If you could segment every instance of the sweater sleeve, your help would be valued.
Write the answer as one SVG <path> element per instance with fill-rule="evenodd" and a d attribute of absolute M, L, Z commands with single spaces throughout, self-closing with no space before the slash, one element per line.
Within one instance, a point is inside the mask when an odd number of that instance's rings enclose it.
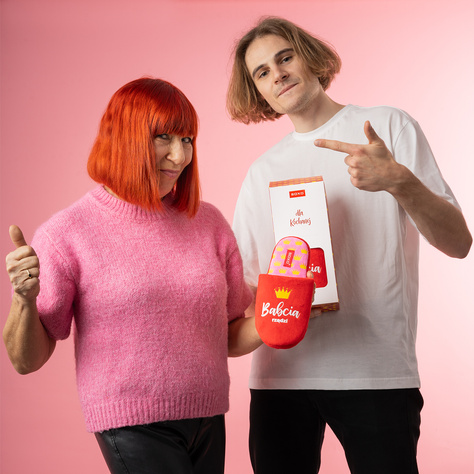
<path fill-rule="evenodd" d="M 234 238 L 234 247 L 227 260 L 226 267 L 228 288 L 227 307 L 228 318 L 229 322 L 240 317 L 244 317 L 245 316 L 244 312 L 252 302 L 253 294 L 243 278 L 243 269 L 242 260 Z"/>
<path fill-rule="evenodd" d="M 38 256 L 40 263 L 40 292 L 37 299 L 37 305 L 41 321 L 47 332 L 50 337 L 55 340 L 65 339 L 69 336 L 71 328 L 73 313 L 73 304 L 76 288 L 68 266 L 64 257 L 58 248 L 55 242 L 43 225 L 37 230 L 32 241 L 32 246 L 35 250 Z"/>
<path fill-rule="evenodd" d="M 230 225 L 222 214 L 216 208 L 212 206 L 215 215 L 214 220 L 216 226 L 214 231 L 219 241 L 219 251 L 221 260 L 225 274 L 227 285 L 227 311 L 228 321 L 230 322 L 237 318 L 245 316 L 245 311 L 249 306 L 253 299 L 253 294 L 245 281 L 243 271 L 243 264 L 235 236 Z"/>

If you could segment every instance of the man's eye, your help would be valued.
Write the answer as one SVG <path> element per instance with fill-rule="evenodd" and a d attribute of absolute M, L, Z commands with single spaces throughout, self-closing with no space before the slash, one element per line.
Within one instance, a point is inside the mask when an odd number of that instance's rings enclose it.
<path fill-rule="evenodd" d="M 290 61 L 292 58 L 292 56 L 287 56 L 283 58 L 281 62 L 284 63 Z"/>
<path fill-rule="evenodd" d="M 268 71 L 264 71 L 260 73 L 258 77 L 261 78 L 265 77 L 268 73 Z"/>

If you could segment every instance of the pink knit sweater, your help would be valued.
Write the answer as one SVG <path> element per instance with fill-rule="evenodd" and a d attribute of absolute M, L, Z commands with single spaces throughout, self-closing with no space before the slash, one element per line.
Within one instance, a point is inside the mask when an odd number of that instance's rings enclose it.
<path fill-rule="evenodd" d="M 227 338 L 228 322 L 242 315 L 251 300 L 251 294 L 243 279 L 241 258 L 231 229 L 219 210 L 203 202 L 196 217 L 191 219 L 167 205 L 164 212 L 151 212 L 117 199 L 99 186 L 70 207 L 58 213 L 36 231 L 32 244 L 39 256 L 41 267 L 41 289 L 37 302 L 41 319 L 51 337 L 57 340 L 67 338 L 74 320 L 77 385 L 87 429 L 93 432 L 124 426 L 143 424 L 165 420 L 213 416 L 228 411 L 229 376 L 227 366 Z"/>

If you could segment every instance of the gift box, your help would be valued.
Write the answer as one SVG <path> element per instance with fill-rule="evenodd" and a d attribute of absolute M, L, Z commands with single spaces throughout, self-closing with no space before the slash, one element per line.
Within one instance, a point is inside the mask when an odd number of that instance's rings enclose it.
<path fill-rule="evenodd" d="M 312 305 L 326 311 L 339 310 L 339 302 L 328 211 L 326 193 L 323 178 L 319 176 L 306 178 L 286 180 L 287 181 L 270 182 L 269 187 L 275 242 L 290 234 L 305 240 L 310 245 L 310 257 L 308 270 L 313 273 L 316 289 Z"/>

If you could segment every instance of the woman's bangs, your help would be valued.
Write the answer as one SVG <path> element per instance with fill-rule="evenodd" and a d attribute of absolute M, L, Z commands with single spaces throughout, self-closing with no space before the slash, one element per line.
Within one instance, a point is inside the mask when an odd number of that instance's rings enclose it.
<path fill-rule="evenodd" d="M 180 94 L 174 91 L 160 106 L 156 112 L 155 116 L 157 120 L 155 125 L 154 136 L 165 133 L 184 137 L 189 136 L 196 137 L 198 125 L 197 115 L 191 104 Z"/>

